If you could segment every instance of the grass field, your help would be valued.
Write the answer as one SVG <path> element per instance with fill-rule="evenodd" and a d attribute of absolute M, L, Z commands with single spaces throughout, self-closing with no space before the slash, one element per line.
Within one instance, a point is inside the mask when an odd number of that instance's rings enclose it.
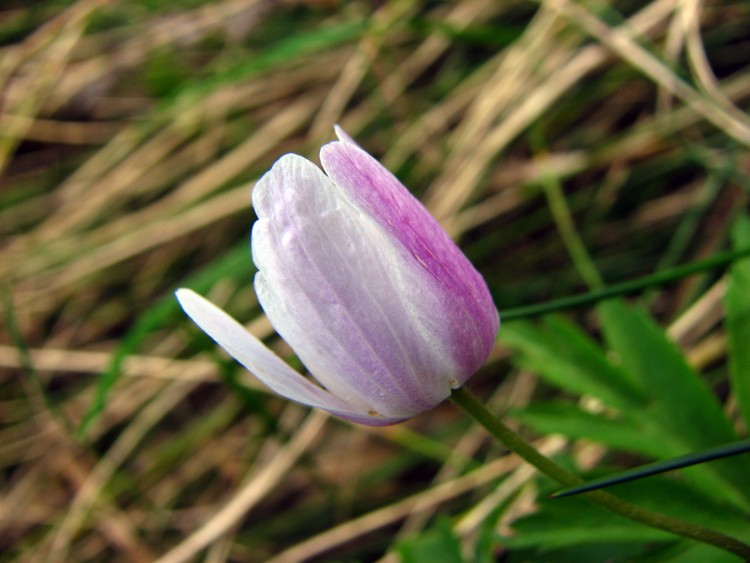
<path fill-rule="evenodd" d="M 642 561 L 742 561 L 736 555 L 616 517 L 580 498 L 546 499 L 558 487 L 507 452 L 449 401 L 400 425 L 368 429 L 275 397 L 222 352 L 183 315 L 172 292 L 189 286 L 232 313 L 295 367 L 303 368 L 263 315 L 253 291 L 249 235 L 255 217 L 249 201 L 254 182 L 284 153 L 295 152 L 315 161 L 337 122 L 420 198 L 486 278 L 504 324 L 488 364 L 467 384 L 490 408 L 540 449 L 585 479 L 746 438 L 750 421 L 750 259 L 723 260 L 726 251 L 750 248 L 750 116 L 750 4 L 742 1 L 660 0 L 649 2 L 586 0 L 419 2 L 224 0 L 163 1 L 45 0 L 0 4 L 0 291 L 0 561 L 209 561 L 557 562 Z M 618 496 L 750 542 L 750 460 L 744 455 L 611 489 Z"/>

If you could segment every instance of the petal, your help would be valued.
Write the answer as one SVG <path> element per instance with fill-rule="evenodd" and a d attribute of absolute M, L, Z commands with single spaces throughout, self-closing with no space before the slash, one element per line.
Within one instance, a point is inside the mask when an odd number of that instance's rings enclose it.
<path fill-rule="evenodd" d="M 461 251 L 419 201 L 380 163 L 356 145 L 339 127 L 336 131 L 341 141 L 327 144 L 321 149 L 321 161 L 329 177 L 355 206 L 374 221 L 386 232 L 392 243 L 400 248 L 404 261 L 420 281 L 420 285 L 439 295 L 442 306 L 426 313 L 431 315 L 430 325 L 442 327 L 439 341 L 448 342 L 457 362 L 463 368 L 457 379 L 462 383 L 485 362 L 493 346 L 499 325 L 499 318 L 485 281 Z"/>
<path fill-rule="evenodd" d="M 349 143 L 354 145 L 359 146 L 353 138 L 349 135 L 337 124 L 334 124 L 334 130 L 336 135 L 339 141 Z"/>
<path fill-rule="evenodd" d="M 259 219 L 253 227 L 252 240 L 253 259 L 259 270 L 255 280 L 255 288 L 260 302 L 273 325 L 315 377 L 333 394 L 362 412 L 375 411 L 386 417 L 407 418 L 436 405 L 447 397 L 461 370 L 443 341 L 435 336 L 445 332 L 445 319 L 431 312 L 442 309 L 442 295 L 427 290 L 384 230 L 354 206 L 314 164 L 297 155 L 288 155 L 281 158 L 253 189 L 253 204 Z"/>
<path fill-rule="evenodd" d="M 362 424 L 375 425 L 391 424 L 402 420 L 372 416 L 366 412 L 358 411 L 309 381 L 293 370 L 273 352 L 235 320 L 209 301 L 188 289 L 178 289 L 176 296 L 182 308 L 195 323 L 226 351 L 273 391 L 287 398 L 309 406 L 321 408 L 339 416 Z"/>

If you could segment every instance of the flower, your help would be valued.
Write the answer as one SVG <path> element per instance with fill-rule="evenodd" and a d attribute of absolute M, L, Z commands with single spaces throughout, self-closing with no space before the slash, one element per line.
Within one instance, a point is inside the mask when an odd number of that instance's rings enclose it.
<path fill-rule="evenodd" d="M 235 320 L 193 291 L 181 288 L 176 294 L 183 309 L 199 327 L 273 391 L 292 400 L 330 412 L 342 418 L 368 425 L 387 425 L 402 421 L 443 401 L 488 359 L 499 325 L 499 318 L 484 280 L 432 216 L 387 169 L 358 146 L 345 132 L 336 126 L 337 140 L 322 147 L 320 155 L 325 174 L 315 164 L 295 154 L 283 155 L 255 185 L 251 200 L 258 218 L 252 229 L 252 256 L 258 270 L 253 284 L 261 305 L 277 332 L 287 341 L 320 385 L 296 372 Z"/>

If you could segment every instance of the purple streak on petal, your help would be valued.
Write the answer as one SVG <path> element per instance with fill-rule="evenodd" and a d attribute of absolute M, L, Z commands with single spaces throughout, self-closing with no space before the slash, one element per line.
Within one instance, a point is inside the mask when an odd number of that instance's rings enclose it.
<path fill-rule="evenodd" d="M 337 397 L 315 385 L 290 368 L 287 364 L 231 317 L 203 297 L 188 289 L 180 289 L 175 293 L 182 308 L 195 323 L 226 351 L 259 379 L 275 392 L 287 398 L 306 405 L 323 409 L 342 418 L 363 424 L 377 426 L 392 424 L 404 419 L 373 416 L 367 413 L 358 411 Z"/>
<path fill-rule="evenodd" d="M 373 410 L 386 417 L 406 418 L 436 405 L 449 395 L 450 387 L 444 371 L 455 372 L 455 362 L 433 330 L 420 307 L 427 309 L 440 308 L 439 295 L 426 292 L 382 228 L 353 206 L 315 164 L 295 155 L 286 155 L 256 184 L 253 194 L 253 204 L 259 219 L 253 227 L 252 243 L 254 260 L 259 271 L 254 282 L 259 300 L 274 326 L 316 378 L 333 394 L 362 411 Z"/>
<path fill-rule="evenodd" d="M 443 315 L 443 338 L 451 342 L 452 353 L 463 369 L 454 387 L 462 383 L 482 365 L 491 351 L 499 325 L 499 319 L 485 281 L 455 244 L 430 214 L 386 168 L 350 140 L 343 131 L 336 130 L 341 141 L 327 144 L 321 150 L 321 161 L 326 172 L 336 185 L 347 193 L 355 204 L 387 231 L 406 255 L 411 267 L 423 272 L 437 292 L 442 295 L 442 310 L 435 314 Z"/>

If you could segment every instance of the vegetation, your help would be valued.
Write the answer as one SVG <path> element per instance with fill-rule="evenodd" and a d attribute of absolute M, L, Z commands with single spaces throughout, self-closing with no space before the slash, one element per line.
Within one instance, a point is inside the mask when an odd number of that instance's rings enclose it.
<path fill-rule="evenodd" d="M 547 499 L 559 487 L 507 452 L 450 402 L 398 426 L 372 429 L 345 423 L 271 395 L 192 325 L 172 297 L 176 287 L 190 286 L 232 313 L 297 367 L 301 367 L 264 317 L 253 291 L 249 239 L 252 183 L 282 154 L 293 151 L 313 159 L 337 122 L 421 198 L 485 276 L 504 321 L 494 354 L 468 385 L 499 416 L 563 466 L 586 479 L 747 438 L 750 411 L 750 259 L 712 260 L 726 251 L 750 249 L 749 181 L 750 4 L 743 2 L 580 0 L 425 2 L 410 0 L 337 2 L 46 0 L 4 3 L 0 13 L 0 269 L 3 320 L 0 336 L 0 561 L 478 561 L 741 561 L 736 555 L 614 516 L 581 497 Z M 611 488 L 618 498 L 711 528 L 750 544 L 750 459 L 738 456 Z M 536 304 L 559 310 L 540 316 Z"/>

